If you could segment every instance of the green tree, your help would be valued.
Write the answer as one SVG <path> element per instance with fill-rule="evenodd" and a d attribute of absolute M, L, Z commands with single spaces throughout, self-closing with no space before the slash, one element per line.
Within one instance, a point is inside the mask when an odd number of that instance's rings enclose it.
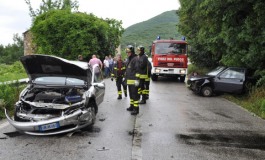
<path fill-rule="evenodd" d="M 119 43 L 119 38 L 122 33 L 123 29 L 121 26 L 121 22 L 114 20 L 115 19 L 109 20 L 110 19 L 105 20 L 98 18 L 92 14 L 81 13 L 79 12 L 73 13 L 68 10 L 51 10 L 36 17 L 32 26 L 31 30 L 33 34 L 33 41 L 37 47 L 37 53 L 42 54 L 50 54 L 55 55 L 69 59 L 76 59 L 79 54 L 83 54 L 84 57 L 90 58 L 92 54 L 98 54 L 102 59 L 106 53 L 107 54 L 113 53 L 113 48 L 109 46 L 112 45 L 115 49 Z"/>
<path fill-rule="evenodd" d="M 30 15 L 33 19 L 39 15 L 40 15 L 47 12 L 51 10 L 70 10 L 71 12 L 72 8 L 74 11 L 78 11 L 79 6 L 78 1 L 74 0 L 75 1 L 69 0 L 42 0 L 42 2 L 39 8 L 34 11 L 33 6 L 32 8 L 31 1 L 29 0 L 25 0 L 25 1 L 29 8 L 30 14 Z"/>
<path fill-rule="evenodd" d="M 264 2 L 261 0 L 250 0 L 246 1 L 240 0 L 219 1 L 211 0 L 198 0 L 194 1 L 184 0 L 180 0 L 181 6 L 178 12 L 180 19 L 178 27 L 180 32 L 187 37 L 188 42 L 193 47 L 193 52 L 190 56 L 191 61 L 200 66 L 213 67 L 217 65 L 241 66 L 255 70 L 257 74 L 262 75 L 265 65 L 265 17 Z"/>
<path fill-rule="evenodd" d="M 13 39 L 14 43 L 13 44 L 9 44 L 6 46 L 0 45 L 0 63 L 11 64 L 19 60 L 20 57 L 24 55 L 24 48 L 23 43 L 24 45 L 23 38 L 18 35 L 19 34 L 15 34 L 13 35 Z"/>

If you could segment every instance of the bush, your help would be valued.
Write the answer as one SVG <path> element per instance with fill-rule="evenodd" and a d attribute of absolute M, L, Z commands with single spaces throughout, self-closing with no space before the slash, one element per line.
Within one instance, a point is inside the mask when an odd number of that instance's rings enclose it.
<path fill-rule="evenodd" d="M 4 108 L 5 108 L 12 114 L 14 111 L 14 105 L 18 100 L 19 95 L 22 90 L 25 86 L 23 85 L 19 85 L 18 82 L 14 84 L 4 84 L 0 85 L 0 91 L 1 89 L 0 96 L 0 119 L 4 118 L 5 117 L 4 112 Z"/>
<path fill-rule="evenodd" d="M 24 68 L 21 63 L 21 62 L 18 61 L 11 65 L 1 64 L 0 65 L 0 73 L 1 77 L 0 78 L 0 82 L 10 81 L 14 80 L 18 80 L 24 78 L 28 77 L 27 76 L 26 72 L 25 72 Z"/>

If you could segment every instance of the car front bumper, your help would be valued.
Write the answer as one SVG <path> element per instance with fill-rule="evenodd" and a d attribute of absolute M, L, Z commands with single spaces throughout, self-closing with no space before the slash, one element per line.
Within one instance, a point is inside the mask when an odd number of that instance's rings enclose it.
<path fill-rule="evenodd" d="M 72 113 L 68 115 L 62 115 L 62 116 L 46 120 L 42 120 L 37 122 L 22 122 L 14 121 L 8 114 L 6 108 L 5 110 L 5 114 L 9 123 L 19 131 L 27 134 L 34 135 L 53 135 L 65 133 L 75 131 L 79 129 L 83 128 L 91 124 L 93 120 L 92 121 L 92 117 L 91 113 L 87 110 L 83 110 L 79 109 Z M 42 126 L 48 125 L 50 124 L 58 124 L 60 125 L 56 128 L 43 131 L 39 128 Z"/>

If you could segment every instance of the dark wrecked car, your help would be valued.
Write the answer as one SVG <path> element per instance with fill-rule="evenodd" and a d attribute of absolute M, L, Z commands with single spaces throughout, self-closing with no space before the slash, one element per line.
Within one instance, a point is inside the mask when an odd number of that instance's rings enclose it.
<path fill-rule="evenodd" d="M 14 119 L 11 119 L 6 110 L 5 111 L 6 116 L 10 124 L 15 127 L 18 131 L 33 135 L 51 135 L 69 132 L 92 126 L 95 122 L 98 110 L 98 106 L 103 102 L 105 91 L 105 84 L 102 77 L 99 66 L 94 66 L 92 67 L 85 62 L 75 61 L 71 61 L 54 56 L 44 55 L 29 55 L 21 58 L 21 61 L 29 77 L 29 81 L 27 87 L 20 93 L 19 100 L 15 105 Z"/>
<path fill-rule="evenodd" d="M 244 87 L 247 81 L 247 69 L 243 68 L 235 67 L 229 67 L 219 66 L 205 75 L 201 76 L 199 75 L 195 76 L 191 76 L 187 81 L 187 85 L 190 89 L 196 93 L 206 97 L 209 97 L 216 93 L 230 93 L 239 94 L 243 93 L 245 87 Z"/>

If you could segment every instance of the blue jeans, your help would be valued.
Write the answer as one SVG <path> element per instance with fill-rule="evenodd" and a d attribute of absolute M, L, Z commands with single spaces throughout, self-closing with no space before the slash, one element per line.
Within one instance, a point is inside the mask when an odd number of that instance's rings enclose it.
<path fill-rule="evenodd" d="M 105 77 L 109 77 L 109 72 L 110 74 L 109 69 L 109 67 L 105 67 L 104 70 L 104 75 Z"/>

